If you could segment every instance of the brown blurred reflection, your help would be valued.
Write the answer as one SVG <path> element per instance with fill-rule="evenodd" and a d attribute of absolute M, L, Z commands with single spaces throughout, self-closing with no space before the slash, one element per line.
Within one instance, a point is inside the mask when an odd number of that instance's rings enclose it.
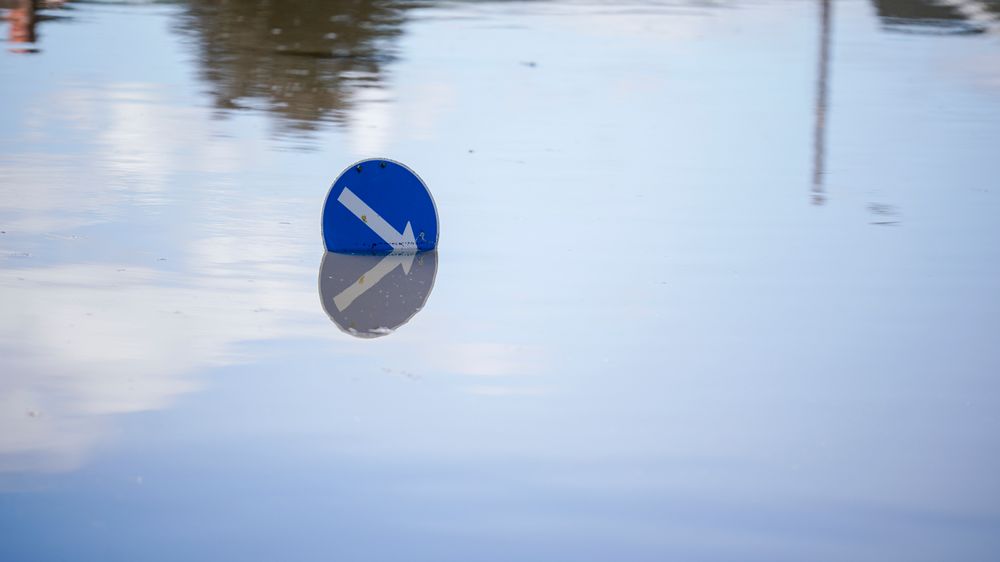
<path fill-rule="evenodd" d="M 40 14 L 40 10 L 59 8 L 64 4 L 64 0 L 0 0 L 0 9 L 5 11 L 3 18 L 8 24 L 8 42 L 16 45 L 8 50 L 17 53 L 35 53 L 39 51 L 35 45 L 38 39 L 36 29 L 38 22 L 56 18 Z"/>
<path fill-rule="evenodd" d="M 314 129 L 321 120 L 343 123 L 352 104 L 362 89 L 381 87 L 385 65 L 396 57 L 394 41 L 400 34 L 406 11 L 416 4 L 387 0 L 190 0 L 177 28 L 190 39 L 196 48 L 201 74 L 208 83 L 215 105 L 221 109 L 261 108 L 280 116 L 280 128 L 296 132 Z"/>
<path fill-rule="evenodd" d="M 9 27 L 9 41 L 16 44 L 21 43 L 34 43 L 36 39 L 35 27 L 36 23 L 36 2 L 33 0 L 18 0 L 10 7 L 7 15 L 7 19 Z"/>

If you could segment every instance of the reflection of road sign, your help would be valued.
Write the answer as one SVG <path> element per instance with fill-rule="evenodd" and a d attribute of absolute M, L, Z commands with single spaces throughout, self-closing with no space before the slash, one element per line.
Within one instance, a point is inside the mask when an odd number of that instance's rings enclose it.
<path fill-rule="evenodd" d="M 341 174 L 331 188 L 324 206 L 322 227 L 325 246 L 328 251 L 341 252 L 389 253 L 399 251 L 422 251 L 435 249 L 438 238 L 438 218 L 433 200 L 423 181 L 406 166 L 390 160 L 372 159 L 356 163 Z"/>
<path fill-rule="evenodd" d="M 330 318 L 344 331 L 354 336 L 370 338 L 386 335 L 405 323 L 423 307 L 433 286 L 437 267 L 437 251 L 423 253 L 395 252 L 385 255 L 370 255 L 326 253 L 321 264 L 319 286 L 322 305 Z"/>

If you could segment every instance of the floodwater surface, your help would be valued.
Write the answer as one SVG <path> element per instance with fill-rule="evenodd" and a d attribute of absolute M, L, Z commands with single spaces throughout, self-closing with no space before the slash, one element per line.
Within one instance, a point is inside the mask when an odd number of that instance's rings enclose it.
<path fill-rule="evenodd" d="M 0 454 L 0 561 L 350 560 L 506 561 L 775 560 L 997 560 L 1000 547 L 1000 4 L 973 0 L 798 0 L 598 2 L 261 1 L 96 2 L 0 0 Z M 325 255 L 319 218 L 330 183 L 353 162 L 374 156 L 405 162 L 429 184 L 440 219 L 440 245 L 435 253 L 385 257 Z"/>

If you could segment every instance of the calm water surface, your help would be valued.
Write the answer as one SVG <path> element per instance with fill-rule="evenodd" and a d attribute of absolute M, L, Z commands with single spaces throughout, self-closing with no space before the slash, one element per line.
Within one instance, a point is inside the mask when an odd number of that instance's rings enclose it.
<path fill-rule="evenodd" d="M 996 560 L 1000 555 L 1000 235 L 1000 5 L 977 1 L 453 2 L 188 1 L 153 4 L 0 0 L 0 274 L 0 560 L 462 560 Z M 329 183 L 353 160 L 389 156 L 413 166 L 431 187 L 441 219 L 441 246 L 406 272 L 396 265 L 359 299 L 391 300 L 395 316 L 367 323 L 330 312 L 346 285 L 379 263 L 324 254 L 318 225 Z"/>

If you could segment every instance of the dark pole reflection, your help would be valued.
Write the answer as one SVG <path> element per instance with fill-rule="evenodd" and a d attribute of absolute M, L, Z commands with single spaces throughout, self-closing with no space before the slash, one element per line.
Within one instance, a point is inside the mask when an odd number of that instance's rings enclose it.
<path fill-rule="evenodd" d="M 818 73 L 815 117 L 814 140 L 814 149 L 812 201 L 816 205 L 822 205 L 825 201 L 823 182 L 825 159 L 825 144 L 826 122 L 828 107 L 828 91 L 832 9 L 831 0 L 820 0 L 820 32 L 819 67 Z"/>

